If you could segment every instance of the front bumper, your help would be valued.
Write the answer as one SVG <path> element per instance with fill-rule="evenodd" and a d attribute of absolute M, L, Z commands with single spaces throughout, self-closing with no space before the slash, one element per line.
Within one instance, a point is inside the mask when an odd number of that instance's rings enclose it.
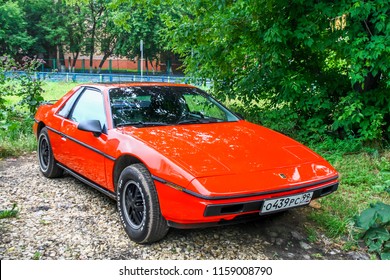
<path fill-rule="evenodd" d="M 155 184 L 157 189 L 162 214 L 171 227 L 180 228 L 194 228 L 228 224 L 241 222 L 245 220 L 259 217 L 263 205 L 265 200 L 299 194 L 309 192 L 313 192 L 313 199 L 325 196 L 330 194 L 337 190 L 338 186 L 338 177 L 334 177 L 327 180 L 318 181 L 317 183 L 305 184 L 298 187 L 283 189 L 271 192 L 264 192 L 239 196 L 225 197 L 209 197 L 196 195 L 172 188 L 161 180 L 155 180 Z"/>

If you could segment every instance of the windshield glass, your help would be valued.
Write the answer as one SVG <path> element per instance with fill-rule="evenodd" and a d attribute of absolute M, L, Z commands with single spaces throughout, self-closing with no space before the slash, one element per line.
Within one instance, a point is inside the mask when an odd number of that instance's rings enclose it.
<path fill-rule="evenodd" d="M 130 125 L 137 126 L 149 126 L 166 125 L 219 122 L 229 122 L 239 120 L 236 116 L 225 108 L 210 96 L 204 92 L 197 88 L 188 87 L 150 86 L 144 86 L 140 87 L 128 87 L 111 89 L 109 94 L 114 127 Z"/>

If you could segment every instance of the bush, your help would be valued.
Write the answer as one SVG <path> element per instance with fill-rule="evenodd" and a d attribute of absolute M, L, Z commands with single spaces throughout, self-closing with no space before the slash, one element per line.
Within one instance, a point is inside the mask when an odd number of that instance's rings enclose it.
<path fill-rule="evenodd" d="M 34 72 L 44 61 L 35 58 L 23 57 L 20 62 L 6 56 L 0 58 L 0 140 L 0 156 L 6 156 L 15 154 L 24 150 L 30 150 L 34 145 L 31 140 L 32 133 L 31 129 L 33 122 L 33 116 L 41 101 L 43 101 L 42 92 L 42 81 L 35 78 Z"/>

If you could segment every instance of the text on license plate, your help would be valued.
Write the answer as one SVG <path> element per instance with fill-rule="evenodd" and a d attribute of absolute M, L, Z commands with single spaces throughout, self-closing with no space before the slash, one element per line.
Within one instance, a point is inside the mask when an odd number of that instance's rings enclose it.
<path fill-rule="evenodd" d="M 260 213 L 261 214 L 277 211 L 290 208 L 304 205 L 309 204 L 313 195 L 313 192 L 307 192 L 309 193 L 304 193 L 302 194 L 284 197 L 267 200 L 264 203 L 262 209 Z"/>

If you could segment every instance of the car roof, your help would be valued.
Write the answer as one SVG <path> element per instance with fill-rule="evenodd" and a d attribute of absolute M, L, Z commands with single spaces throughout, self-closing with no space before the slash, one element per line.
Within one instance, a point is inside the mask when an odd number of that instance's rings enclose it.
<path fill-rule="evenodd" d="M 122 87 L 142 87 L 147 86 L 168 87 L 189 87 L 194 88 L 194 86 L 189 84 L 182 84 L 163 82 L 114 82 L 110 83 L 90 83 L 82 84 L 78 85 L 81 87 L 85 86 L 94 87 L 102 90 L 104 89 L 108 89 Z"/>

